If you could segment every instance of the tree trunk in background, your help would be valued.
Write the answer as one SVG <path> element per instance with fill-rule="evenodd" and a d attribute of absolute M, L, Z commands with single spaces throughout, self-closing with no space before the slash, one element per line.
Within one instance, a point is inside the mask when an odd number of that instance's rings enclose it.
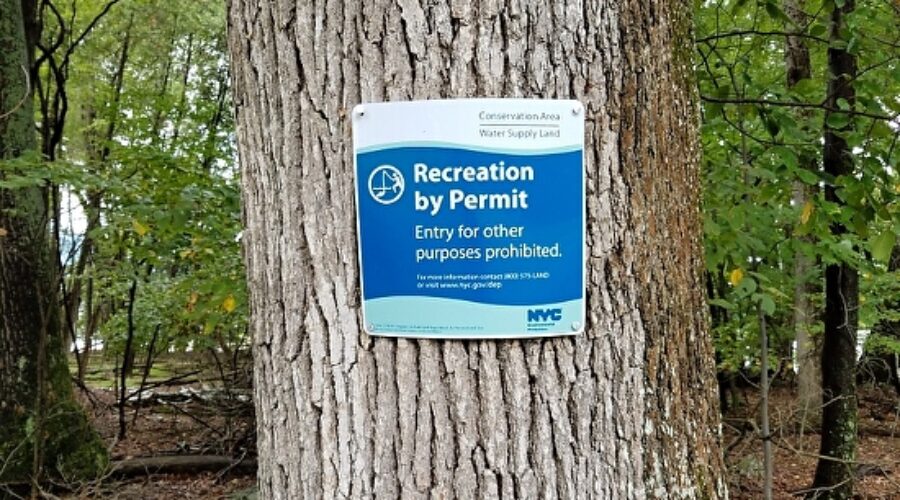
<path fill-rule="evenodd" d="M 193 34 L 188 34 L 188 43 L 182 77 L 182 82 L 181 96 L 176 111 L 176 116 L 173 122 L 174 129 L 170 144 L 176 148 L 180 132 L 180 127 L 186 113 L 188 86 L 190 74 L 192 67 L 192 57 L 194 49 L 193 40 Z"/>
<path fill-rule="evenodd" d="M 863 358 L 859 363 L 862 368 L 868 360 L 874 362 L 883 376 L 874 380 L 892 384 L 900 397 L 900 353 L 896 349 L 891 352 L 864 353 Z M 885 301 L 881 309 L 882 314 L 891 316 L 883 318 L 874 325 L 871 332 L 871 336 L 880 337 L 900 341 L 900 319 L 895 319 L 900 312 L 900 294 L 896 294 L 891 298 Z M 888 272 L 900 277 L 900 242 L 893 249 L 888 264 Z"/>
<path fill-rule="evenodd" d="M 820 352 L 820 341 L 813 335 L 813 327 L 817 321 L 817 315 L 810 298 L 822 289 L 811 281 L 810 275 L 814 270 L 812 261 L 800 252 L 796 252 L 793 271 L 795 280 L 793 322 L 796 346 L 796 357 L 798 365 L 797 381 L 798 401 L 803 421 L 816 422 L 820 420 L 822 397 Z M 793 199 L 795 206 L 804 207 L 806 203 L 811 201 L 810 190 L 800 181 L 794 183 L 794 194 Z M 822 277 L 817 271 L 816 276 Z"/>
<path fill-rule="evenodd" d="M 229 31 L 244 199 L 245 249 L 251 298 L 261 498 L 722 498 L 726 496 L 712 353 L 703 295 L 696 101 L 691 64 L 691 3 L 636 0 L 565 5 L 561 2 L 427 2 L 312 2 L 230 0 Z M 588 175 L 588 329 L 578 337 L 532 340 L 445 341 L 372 338 L 361 332 L 350 111 L 359 102 L 471 96 L 578 98 L 586 107 L 586 160 Z"/>
<path fill-rule="evenodd" d="M 92 235 L 100 226 L 101 194 L 91 189 L 86 196 L 86 201 L 83 205 L 86 222 L 78 264 L 73 273 L 73 284 L 69 292 L 73 296 L 74 304 L 68 307 L 73 329 L 77 324 L 82 302 L 84 302 L 82 337 L 84 344 L 80 357 L 81 361 L 78 367 L 78 381 L 83 383 L 85 374 L 89 367 L 92 351 L 93 335 L 96 328 L 96 315 L 94 311 L 94 279 L 92 275 L 94 271 L 94 244 Z M 85 281 L 87 286 L 82 286 Z"/>
<path fill-rule="evenodd" d="M 105 297 L 96 296 L 98 304 L 94 306 L 95 297 L 93 283 L 94 253 L 93 233 L 102 226 L 101 215 L 103 204 L 103 191 L 88 189 L 81 201 L 85 211 L 86 223 L 78 264 L 73 275 L 72 293 L 78 301 L 82 295 L 74 293 L 81 290 L 83 280 L 88 280 L 88 286 L 85 293 L 87 306 L 84 313 L 83 339 L 85 344 L 81 357 L 77 379 L 82 383 L 90 362 L 94 334 L 99 327 Z M 87 125 L 84 129 L 84 140 L 90 168 L 99 173 L 108 168 L 107 162 L 111 153 L 111 144 L 114 139 L 119 122 L 119 111 L 123 90 L 126 68 L 129 61 L 131 41 L 131 33 L 134 17 L 130 16 L 118 54 L 118 61 L 109 84 L 112 89 L 111 112 L 107 115 L 105 132 L 101 135 L 97 126 L 99 122 L 96 109 L 91 103 L 84 108 L 84 118 Z M 80 310 L 80 303 L 76 302 L 76 306 L 70 309 L 70 313 L 77 317 Z M 153 120 L 159 120 L 158 116 Z M 89 268 L 84 267 L 89 264 Z"/>
<path fill-rule="evenodd" d="M 25 483 L 45 473 L 70 479 L 92 476 L 105 466 L 106 454 L 104 446 L 90 428 L 80 408 L 74 400 L 65 352 L 67 341 L 64 331 L 60 329 L 55 267 L 51 259 L 46 188 L 26 187 L 18 189 L 0 189 L 0 339 L 0 482 Z M 18 0 L 0 0 L 0 160 L 8 160 L 37 149 L 31 93 L 26 78 L 30 48 L 25 37 L 23 11 L 34 12 L 33 2 Z M 0 179 L 16 172 L 5 167 L 0 173 Z"/>
<path fill-rule="evenodd" d="M 102 226 L 101 215 L 103 205 L 102 190 L 88 189 L 81 201 L 84 208 L 86 223 L 78 264 L 73 273 L 73 284 L 70 292 L 76 301 L 73 307 L 69 307 L 70 314 L 77 318 L 80 311 L 81 290 L 83 281 L 88 280 L 85 300 L 87 304 L 84 314 L 83 340 L 85 345 L 81 355 L 77 379 L 82 383 L 90 362 L 94 332 L 99 328 L 102 306 L 105 298 L 97 296 L 98 306 L 94 306 L 95 297 L 93 284 L 94 252 L 93 233 Z M 119 120 L 119 110 L 123 90 L 126 68 L 129 61 L 131 41 L 131 33 L 134 17 L 130 16 L 118 54 L 118 61 L 109 84 L 112 89 L 112 112 L 107 115 L 105 133 L 99 134 L 97 112 L 93 104 L 88 104 L 84 110 L 84 119 L 87 125 L 84 129 L 84 140 L 89 163 L 88 168 L 97 174 L 110 167 L 107 164 L 111 151 L 111 144 L 114 139 Z M 160 120 L 157 115 L 153 120 Z"/>
<path fill-rule="evenodd" d="M 812 335 L 812 326 L 816 321 L 816 314 L 809 297 L 822 290 L 812 283 L 809 275 L 813 268 L 809 258 L 798 250 L 794 258 L 794 277 L 795 281 L 793 325 L 796 344 L 796 357 L 798 364 L 798 398 L 803 421 L 818 422 L 821 411 L 821 367 L 819 361 L 820 352 L 816 340 Z M 811 77 L 811 66 L 809 50 L 803 37 L 789 35 L 786 39 L 785 60 L 787 87 L 792 88 L 802 81 Z M 809 17 L 805 10 L 805 0 L 784 0 L 784 11 L 793 24 L 788 30 L 797 30 L 809 22 Z M 793 203 L 803 210 L 807 202 L 811 202 L 816 189 L 807 187 L 802 181 L 795 181 L 793 188 Z M 802 163 L 801 167 L 811 171 L 818 170 L 817 159 L 809 154 L 801 158 Z M 810 113 L 801 111 L 803 115 L 798 122 L 803 123 L 811 121 Z M 810 236 L 802 236 L 803 242 L 811 242 Z"/>
<path fill-rule="evenodd" d="M 857 437 L 856 360 L 858 313 L 858 272 L 850 263 L 829 264 L 825 271 L 825 322 L 822 351 L 823 403 L 820 455 L 826 457 L 818 460 L 813 487 L 821 489 L 813 495 L 817 498 L 844 499 L 852 497 L 854 477 L 853 472 Z M 855 99 L 853 83 L 857 71 L 856 57 L 833 43 L 828 50 L 829 79 L 826 106 L 832 109 L 839 108 L 837 99 L 845 99 L 852 109 Z M 853 154 L 840 132 L 849 130 L 850 124 L 842 130 L 835 130 L 828 126 L 826 113 L 823 159 L 825 171 L 836 179 L 853 174 Z M 834 7 L 831 15 L 830 38 L 834 41 L 841 40 L 840 32 L 845 29 L 845 16 L 855 8 L 855 0 L 846 0 L 843 7 Z M 836 182 L 825 186 L 825 199 L 839 206 L 845 205 L 836 192 Z M 836 221 L 831 227 L 832 234 L 839 237 L 848 230 Z"/>

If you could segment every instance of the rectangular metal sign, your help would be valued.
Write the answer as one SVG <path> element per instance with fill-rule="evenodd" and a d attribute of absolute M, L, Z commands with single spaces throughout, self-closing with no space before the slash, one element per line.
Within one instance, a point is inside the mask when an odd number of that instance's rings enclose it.
<path fill-rule="evenodd" d="M 358 105 L 353 112 L 356 199 L 364 326 L 369 335 L 435 338 L 515 338 L 575 334 L 583 330 L 585 311 L 585 230 L 584 113 L 581 104 L 575 100 L 465 99 L 368 104 Z"/>

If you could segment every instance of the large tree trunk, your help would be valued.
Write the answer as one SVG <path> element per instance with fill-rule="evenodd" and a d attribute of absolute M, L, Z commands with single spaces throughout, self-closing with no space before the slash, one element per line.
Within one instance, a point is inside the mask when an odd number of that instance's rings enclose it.
<path fill-rule="evenodd" d="M 636 0 L 565 5 L 561 2 L 428 2 L 281 2 L 231 0 L 229 30 L 244 196 L 245 244 L 251 299 L 262 498 L 451 498 L 723 498 L 725 494 L 712 354 L 703 299 L 698 182 L 697 108 L 692 81 L 690 3 Z M 582 336 L 541 340 L 445 341 L 373 338 L 362 333 L 353 202 L 353 165 L 349 109 L 361 102 L 472 96 L 576 98 L 585 104 L 588 187 L 588 327 Z"/>
<path fill-rule="evenodd" d="M 852 497 L 854 478 L 853 464 L 856 456 L 857 424 L 857 408 L 855 372 L 858 318 L 858 271 L 850 263 L 829 264 L 825 271 L 825 311 L 822 353 L 822 376 L 823 402 L 821 444 L 814 482 L 816 498 L 843 499 Z M 856 57 L 836 43 L 828 48 L 829 81 L 826 105 L 831 109 L 838 109 L 838 99 L 845 99 L 852 109 L 855 102 L 855 92 L 853 84 L 857 71 Z M 824 139 L 823 160 L 825 171 L 836 179 L 854 174 L 852 152 L 842 133 L 847 132 L 852 125 L 836 131 L 828 125 L 826 120 Z M 842 40 L 841 32 L 846 29 L 846 17 L 855 7 L 855 0 L 847 0 L 841 7 L 835 5 L 831 14 L 830 38 L 833 42 Z M 825 199 L 840 207 L 846 203 L 837 195 L 838 181 L 825 186 Z M 836 222 L 831 225 L 831 233 L 838 237 L 848 231 L 844 226 Z"/>
<path fill-rule="evenodd" d="M 37 481 L 44 472 L 70 479 L 92 475 L 106 464 L 105 448 L 90 428 L 81 410 L 72 398 L 71 382 L 65 354 L 66 337 L 60 328 L 56 273 L 50 254 L 47 190 L 39 187 L 0 189 L 0 334 L 0 483 Z M 37 149 L 31 93 L 27 80 L 29 46 L 25 38 L 22 0 L 0 0 L 0 160 L 11 159 Z M 27 163 L 15 170 L 2 169 L 0 180 L 25 171 Z M 24 12 L 34 12 L 33 2 L 26 2 Z"/>

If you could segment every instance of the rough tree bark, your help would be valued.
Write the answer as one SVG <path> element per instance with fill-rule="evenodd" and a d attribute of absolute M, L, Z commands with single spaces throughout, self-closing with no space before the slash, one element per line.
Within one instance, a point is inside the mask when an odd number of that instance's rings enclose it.
<path fill-rule="evenodd" d="M 27 483 L 45 473 L 68 478 L 91 476 L 106 464 L 106 453 L 103 444 L 90 428 L 79 406 L 74 401 L 65 353 L 66 337 L 60 328 L 56 278 L 50 254 L 47 189 L 39 187 L 24 187 L 15 189 L 0 188 L 0 338 L 0 483 Z M 30 47 L 25 36 L 23 11 L 34 13 L 33 2 L 18 0 L 0 0 L 0 160 L 14 159 L 37 148 L 31 92 L 27 76 Z M 0 181 L 22 172 L 28 166 L 0 169 Z"/>
<path fill-rule="evenodd" d="M 858 271 L 851 263 L 828 264 L 825 271 L 825 311 L 822 353 L 822 380 L 823 400 L 821 441 L 818 461 L 813 486 L 816 490 L 810 495 L 816 498 L 843 499 L 852 498 L 857 434 L 856 357 L 858 318 Z M 829 74 L 826 105 L 833 110 L 838 107 L 838 99 L 844 99 L 852 107 L 855 102 L 855 90 L 853 84 L 857 71 L 856 57 L 846 50 L 845 46 L 834 43 L 827 51 Z M 836 179 L 853 174 L 853 160 L 852 151 L 841 133 L 848 131 L 852 124 L 836 131 L 825 119 L 823 161 L 825 171 Z M 846 0 L 842 6 L 835 5 L 831 13 L 830 28 L 830 40 L 842 41 L 841 33 L 846 27 L 846 16 L 855 9 L 855 0 Z M 825 199 L 839 206 L 846 204 L 837 194 L 837 182 L 825 186 Z M 831 233 L 838 237 L 848 231 L 842 224 L 836 222 L 831 225 Z"/>
<path fill-rule="evenodd" d="M 697 109 L 692 80 L 690 2 L 632 0 L 617 2 L 465 2 L 453 0 L 380 2 L 230 0 L 229 33 L 244 195 L 245 249 L 251 295 L 261 497 L 272 498 L 721 498 L 725 495 L 713 361 L 703 297 L 699 207 Z M 353 197 L 353 166 L 349 109 L 361 102 L 471 96 L 578 98 L 586 107 L 586 159 L 588 174 L 589 308 L 587 333 L 575 338 L 517 341 L 426 341 L 367 337 L 361 329 Z"/>

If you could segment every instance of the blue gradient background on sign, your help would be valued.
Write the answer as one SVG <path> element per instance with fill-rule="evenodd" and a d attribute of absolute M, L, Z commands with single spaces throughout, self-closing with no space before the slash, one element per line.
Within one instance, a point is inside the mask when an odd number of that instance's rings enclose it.
<path fill-rule="evenodd" d="M 530 305 L 559 303 L 582 298 L 584 288 L 582 150 L 536 154 L 477 151 L 451 147 L 398 147 L 362 153 L 357 156 L 357 173 L 363 293 L 364 301 L 387 297 L 431 297 L 457 299 L 478 303 L 500 305 Z M 534 170 L 534 181 L 414 183 L 413 164 L 421 162 L 433 167 L 489 165 L 503 160 L 506 165 L 531 165 Z M 559 242 L 562 258 L 515 258 L 490 261 L 474 260 L 426 261 L 415 263 L 416 248 L 482 248 L 482 256 L 486 247 L 505 247 L 511 244 L 537 244 L 549 247 Z M 502 274 L 511 272 L 549 273 L 550 279 L 503 281 L 503 288 L 474 290 L 417 288 L 417 275 L 474 274 Z M 528 209 L 485 210 L 449 209 L 449 190 L 458 188 L 469 194 L 492 193 L 509 193 L 514 188 L 528 193 Z M 369 195 L 367 183 L 371 171 L 384 163 L 397 167 L 405 177 L 405 190 L 400 200 L 390 205 L 379 204 Z M 521 238 L 485 238 L 461 239 L 456 229 L 460 225 L 483 228 L 499 224 L 525 227 Z M 454 237 L 449 243 L 442 240 L 416 240 L 414 230 L 416 225 L 454 227 Z M 425 195 L 445 195 L 441 211 L 433 217 L 428 211 L 415 211 L 415 191 Z"/>

